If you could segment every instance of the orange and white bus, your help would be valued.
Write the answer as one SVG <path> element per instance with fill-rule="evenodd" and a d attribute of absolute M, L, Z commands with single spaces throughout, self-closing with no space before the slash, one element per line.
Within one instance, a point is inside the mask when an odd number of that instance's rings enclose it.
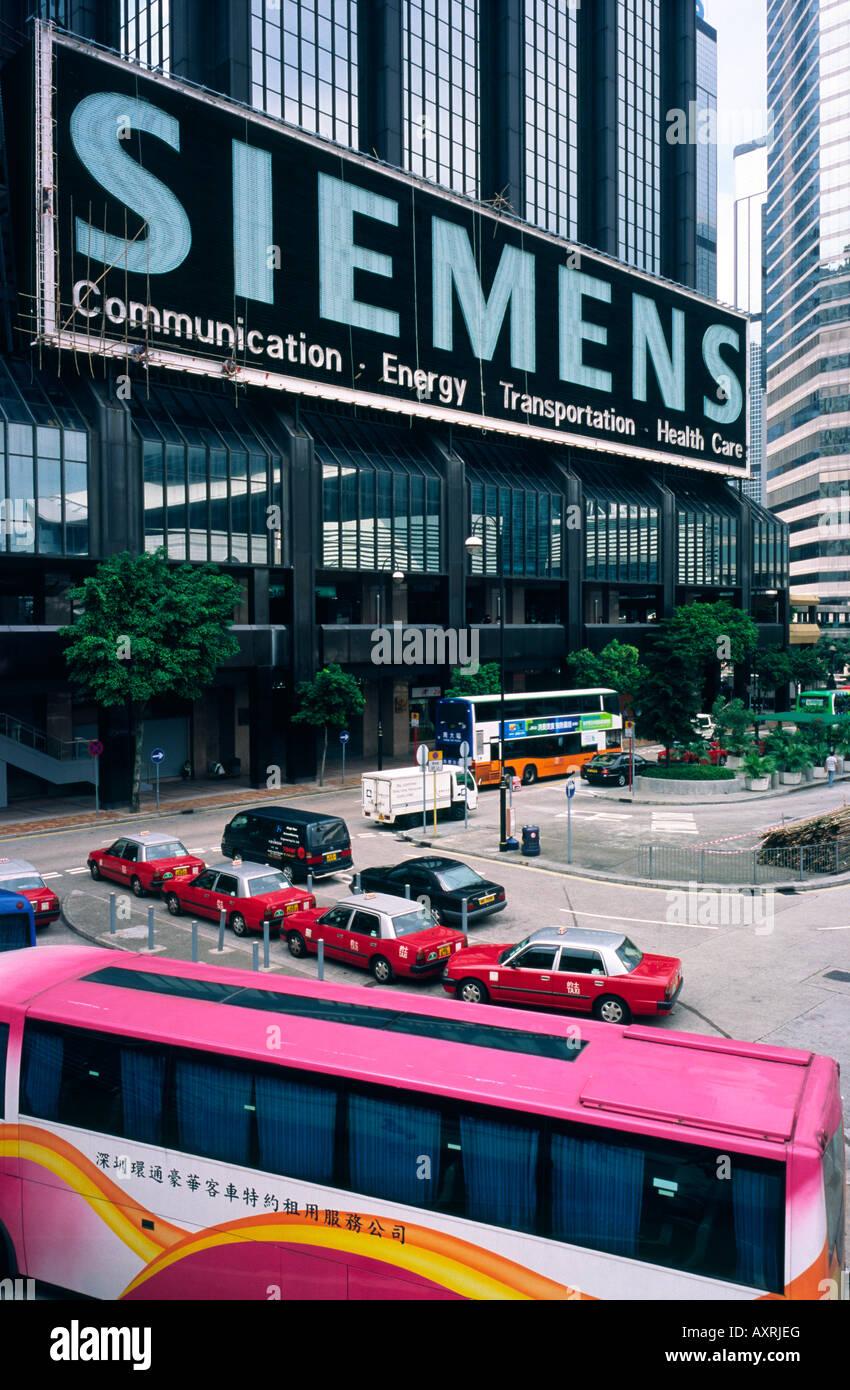
<path fill-rule="evenodd" d="M 619 695 L 610 688 L 591 688 L 554 691 L 509 693 L 504 695 L 504 770 L 529 785 L 540 778 L 573 774 L 598 751 L 621 747 L 622 721 Z M 501 769 L 499 723 L 500 695 L 445 697 L 437 702 L 435 741 L 444 761 L 460 762 L 459 749 L 463 742 L 468 743 L 470 769 L 480 785 L 499 784 Z"/>
<path fill-rule="evenodd" d="M 431 1300 L 464 1299 L 815 1300 L 842 1297 L 844 1152 L 837 1063 L 812 1052 L 643 1027 L 588 1022 L 568 1031 L 560 1019 L 493 1006 L 486 1013 L 460 1002 L 288 978 L 86 947 L 59 946 L 4 954 L 0 988 L 0 1276 L 25 1277 L 105 1299 L 284 1299 Z"/>

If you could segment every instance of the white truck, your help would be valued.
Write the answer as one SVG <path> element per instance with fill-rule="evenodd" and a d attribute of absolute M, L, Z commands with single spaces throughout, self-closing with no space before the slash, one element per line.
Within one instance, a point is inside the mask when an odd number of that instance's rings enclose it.
<path fill-rule="evenodd" d="M 438 817 L 463 818 L 465 801 L 470 813 L 477 809 L 478 790 L 472 774 L 457 766 L 433 764 L 426 767 L 424 775 L 419 767 L 397 769 L 362 774 L 361 781 L 362 812 L 365 817 L 384 824 L 413 824 L 423 819 L 423 779 L 425 786 L 426 811 L 429 821 L 433 821 L 435 802 Z"/>

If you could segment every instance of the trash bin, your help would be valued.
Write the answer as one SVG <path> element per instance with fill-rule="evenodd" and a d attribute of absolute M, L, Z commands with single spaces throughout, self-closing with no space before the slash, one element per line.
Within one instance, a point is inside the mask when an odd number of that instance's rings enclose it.
<path fill-rule="evenodd" d="M 521 851 L 524 856 L 529 857 L 534 857 L 540 855 L 539 827 L 535 825 L 522 827 L 522 840 Z"/>

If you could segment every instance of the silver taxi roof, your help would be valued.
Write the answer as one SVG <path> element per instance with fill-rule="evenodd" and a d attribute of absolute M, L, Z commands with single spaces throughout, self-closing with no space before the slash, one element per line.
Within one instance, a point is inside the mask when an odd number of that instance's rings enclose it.
<path fill-rule="evenodd" d="M 135 844 L 148 846 L 177 842 L 183 844 L 178 835 L 159 832 L 146 832 L 139 831 L 120 834 L 113 843 L 122 840 Z"/>
<path fill-rule="evenodd" d="M 248 882 L 256 878 L 266 876 L 270 874 L 282 874 L 289 878 L 284 866 L 277 866 L 257 863 L 256 861 L 228 861 L 206 865 L 208 871 L 226 873 L 234 876 L 241 882 Z"/>
<path fill-rule="evenodd" d="M 405 912 L 415 911 L 422 906 L 417 899 L 383 893 L 361 893 L 346 896 L 339 899 L 333 906 L 353 907 L 358 909 L 375 911 L 393 917 L 398 916 Z"/>
<path fill-rule="evenodd" d="M 614 931 L 602 929 L 592 929 L 548 927 L 532 933 L 529 939 L 537 943 L 560 945 L 566 944 L 584 947 L 607 947 L 616 949 L 626 938 L 626 934 L 621 931 Z"/>
<path fill-rule="evenodd" d="M 31 863 L 22 859 L 0 859 L 0 881 L 4 880 L 22 873 L 34 873 L 40 877 L 40 871 Z"/>

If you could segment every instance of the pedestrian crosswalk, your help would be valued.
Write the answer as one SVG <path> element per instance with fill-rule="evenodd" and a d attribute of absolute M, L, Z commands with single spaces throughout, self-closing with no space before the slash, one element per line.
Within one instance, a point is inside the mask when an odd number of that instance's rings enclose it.
<path fill-rule="evenodd" d="M 651 833 L 697 834 L 697 828 L 693 813 L 687 812 L 678 812 L 665 809 L 652 812 Z"/>

